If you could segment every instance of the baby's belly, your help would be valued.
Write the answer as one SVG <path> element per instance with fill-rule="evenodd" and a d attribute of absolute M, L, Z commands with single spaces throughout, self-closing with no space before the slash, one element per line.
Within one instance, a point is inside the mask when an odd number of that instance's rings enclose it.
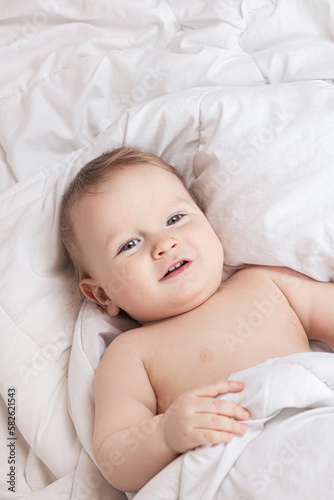
<path fill-rule="evenodd" d="M 255 332 L 245 327 L 237 332 L 232 333 L 226 332 L 221 334 L 219 344 L 207 342 L 193 343 L 178 352 L 174 349 L 173 355 L 166 358 L 160 358 L 159 365 L 155 366 L 154 388 L 158 404 L 158 413 L 164 413 L 177 397 L 187 390 L 196 388 L 228 378 L 235 372 L 254 366 L 269 359 L 297 353 L 310 351 L 308 339 L 304 331 L 294 332 L 274 336 L 259 332 Z"/>

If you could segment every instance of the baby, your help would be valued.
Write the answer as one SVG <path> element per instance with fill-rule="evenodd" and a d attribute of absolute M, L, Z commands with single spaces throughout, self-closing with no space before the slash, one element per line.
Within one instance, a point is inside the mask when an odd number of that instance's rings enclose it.
<path fill-rule="evenodd" d="M 228 379 L 232 373 L 255 365 L 268 359 L 310 351 L 309 338 L 334 344 L 334 287 L 332 283 L 321 283 L 286 268 L 251 266 L 244 268 L 222 283 L 224 256 L 222 244 L 203 213 L 200 201 L 188 189 L 178 173 L 156 156 L 126 147 L 105 154 L 85 166 L 71 183 L 64 196 L 61 209 L 61 235 L 75 268 L 82 293 L 112 317 L 125 312 L 142 326 L 121 334 L 110 344 L 99 365 L 95 380 L 95 419 L 93 445 L 96 461 L 107 480 L 119 490 L 136 492 L 180 454 L 201 445 L 212 443 L 227 443 L 236 435 L 245 434 L 248 410 L 216 396 L 243 390 L 243 383 Z"/>

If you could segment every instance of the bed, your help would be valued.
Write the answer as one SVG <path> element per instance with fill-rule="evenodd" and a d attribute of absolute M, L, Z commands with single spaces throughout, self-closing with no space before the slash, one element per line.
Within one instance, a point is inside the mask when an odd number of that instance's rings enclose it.
<path fill-rule="evenodd" d="M 299 445 L 292 464 L 262 455 L 266 466 L 256 467 L 266 473 L 248 484 L 245 478 L 250 472 L 242 459 L 245 443 L 221 462 L 231 464 L 222 472 L 216 469 L 226 481 L 222 490 L 207 489 L 191 481 L 196 463 L 207 464 L 202 473 L 211 474 L 205 446 L 198 456 L 191 452 L 178 459 L 135 496 L 118 492 L 103 479 L 94 462 L 91 443 L 94 414 L 93 383 L 97 363 L 114 337 L 133 325 L 131 320 L 107 318 L 87 302 L 72 305 L 76 286 L 59 238 L 58 221 L 60 199 L 67 185 L 85 163 L 107 150 L 128 144 L 154 152 L 176 167 L 204 198 L 207 216 L 225 247 L 225 279 L 247 264 L 287 266 L 322 281 L 334 281 L 334 12 L 332 0 L 194 0 L 133 0 L 67 2 L 63 0 L 3 1 L 1 6 L 0 167 L 0 264 L 1 268 L 0 303 L 0 388 L 0 495 L 2 499 L 23 498 L 34 500 L 126 500 L 219 498 L 238 500 L 288 498 L 291 475 L 298 478 L 309 465 L 299 457 L 308 455 L 314 465 L 333 448 L 333 430 L 323 425 L 320 445 Z M 270 368 L 274 385 L 289 384 L 289 369 L 308 371 L 313 393 L 324 395 L 315 400 L 333 418 L 334 369 L 331 346 L 314 343 L 315 358 L 270 362 L 242 375 L 247 381 L 259 379 L 261 370 Z M 315 468 L 313 486 L 323 500 L 330 499 L 334 487 L 329 470 L 321 478 Z M 304 377 L 284 405 L 293 406 L 299 387 L 309 379 Z M 314 399 L 300 402 L 299 409 L 316 405 Z M 274 436 L 261 437 L 262 450 Z M 302 426 L 293 413 L 295 433 Z M 300 488 L 292 498 L 307 498 Z"/>

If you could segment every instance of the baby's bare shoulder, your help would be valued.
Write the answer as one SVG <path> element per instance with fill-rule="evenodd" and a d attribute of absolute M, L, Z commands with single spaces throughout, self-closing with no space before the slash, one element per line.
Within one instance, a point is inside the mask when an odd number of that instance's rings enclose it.
<path fill-rule="evenodd" d="M 271 274 L 274 269 L 279 269 L 272 266 L 252 265 L 248 265 L 235 273 L 228 281 L 246 282 L 250 281 L 254 282 L 254 280 L 258 281 L 259 280 L 264 280 L 270 278 Z"/>
<path fill-rule="evenodd" d="M 149 326 L 141 326 L 121 333 L 110 343 L 103 356 L 100 364 L 109 364 L 117 359 L 118 361 L 130 363 L 135 359 L 144 362 L 147 358 L 150 345 L 150 339 L 159 326 L 153 324 Z"/>
<path fill-rule="evenodd" d="M 230 279 L 235 278 L 239 280 L 269 279 L 273 280 L 273 277 L 279 277 L 277 276 L 286 277 L 300 274 L 286 267 L 274 266 L 254 265 L 250 265 L 236 272 Z"/>
<path fill-rule="evenodd" d="M 241 272 L 244 280 L 255 280 L 261 283 L 265 286 L 265 282 L 269 286 L 273 286 L 277 288 L 285 294 L 289 292 L 293 292 L 307 281 L 314 281 L 300 272 L 299 272 L 284 266 L 250 266 L 240 271 Z"/>
<path fill-rule="evenodd" d="M 111 342 L 103 355 L 102 359 L 112 358 L 118 356 L 122 354 L 133 355 L 137 355 L 140 351 L 140 339 L 142 336 L 142 328 L 138 327 L 130 330 L 125 331 L 121 333 L 115 338 Z"/>
<path fill-rule="evenodd" d="M 283 283 L 291 286 L 295 281 L 299 279 L 300 274 L 286 267 L 272 266 L 250 265 L 235 273 L 226 283 L 230 282 L 231 287 L 236 289 L 240 292 L 243 290 L 247 291 L 247 290 L 251 291 L 255 294 L 260 293 L 272 293 L 280 296 L 284 295 L 282 286 L 279 286 Z"/>

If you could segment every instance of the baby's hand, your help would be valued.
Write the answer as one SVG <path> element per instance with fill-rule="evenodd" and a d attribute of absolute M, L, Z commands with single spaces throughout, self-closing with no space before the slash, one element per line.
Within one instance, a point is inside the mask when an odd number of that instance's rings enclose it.
<path fill-rule="evenodd" d="M 226 443 L 232 440 L 233 434 L 243 435 L 246 430 L 246 424 L 240 422 L 237 420 L 247 420 L 249 416 L 249 412 L 243 408 L 234 403 L 216 398 L 217 395 L 224 394 L 230 392 L 239 392 L 245 388 L 242 382 L 226 380 L 220 382 L 202 387 L 198 389 L 187 391 L 180 395 L 168 409 L 164 415 L 162 420 L 165 436 L 167 443 L 172 450 L 177 453 L 183 453 L 200 445 L 220 443 Z"/>

